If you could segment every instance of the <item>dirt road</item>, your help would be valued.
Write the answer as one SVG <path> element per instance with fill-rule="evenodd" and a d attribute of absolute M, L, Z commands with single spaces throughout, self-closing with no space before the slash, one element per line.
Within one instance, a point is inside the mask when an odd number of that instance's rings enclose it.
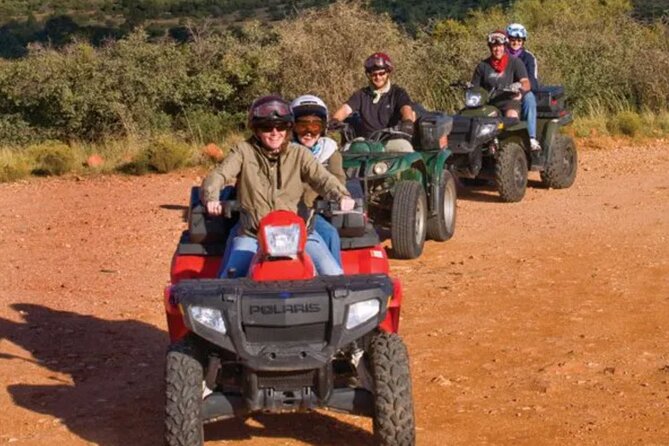
<path fill-rule="evenodd" d="M 428 242 L 424 255 L 415 261 L 392 261 L 392 271 L 405 281 L 405 300 L 401 330 L 411 353 L 419 445 L 669 445 L 669 143 L 657 142 L 641 146 L 582 151 L 580 173 L 572 189 L 561 191 L 531 188 L 521 204 L 501 204 L 490 190 L 461 191 L 458 206 L 458 220 L 455 239 L 441 244 Z M 70 446 L 97 444 L 105 446 L 150 446 L 162 444 L 162 373 L 166 333 L 160 292 L 168 279 L 169 261 L 183 223 L 184 204 L 198 171 L 161 176 L 42 179 L 0 187 L 0 444 Z M 372 445 L 371 423 L 368 419 L 321 413 L 255 417 L 244 422 L 227 421 L 207 427 L 207 445 Z"/>

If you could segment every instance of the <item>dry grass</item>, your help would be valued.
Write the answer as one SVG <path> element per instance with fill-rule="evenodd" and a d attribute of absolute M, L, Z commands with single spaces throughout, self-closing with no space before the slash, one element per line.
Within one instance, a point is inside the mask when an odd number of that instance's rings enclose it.
<path fill-rule="evenodd" d="M 32 168 L 30 161 L 26 156 L 9 149 L 0 149 L 0 182 L 12 182 L 23 178 L 29 175 Z"/>

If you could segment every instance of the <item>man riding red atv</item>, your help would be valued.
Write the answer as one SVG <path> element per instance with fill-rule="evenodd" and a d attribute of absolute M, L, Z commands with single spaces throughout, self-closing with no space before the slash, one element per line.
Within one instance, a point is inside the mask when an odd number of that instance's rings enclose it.
<path fill-rule="evenodd" d="M 316 268 L 307 248 L 308 233 L 304 220 L 289 210 L 272 210 L 261 216 L 256 231 L 257 247 L 246 273 L 240 278 L 237 269 L 217 278 L 229 230 L 235 225 L 236 211 L 244 212 L 244 202 L 221 202 L 225 216 L 213 216 L 199 200 L 200 192 L 196 187 L 191 194 L 188 231 L 183 234 L 172 262 L 171 283 L 165 290 L 165 305 L 171 342 L 166 358 L 166 398 L 165 441 L 168 446 L 199 446 L 204 444 L 203 423 L 258 412 L 304 411 L 325 408 L 373 417 L 375 438 L 380 445 L 415 445 L 415 427 L 408 356 L 405 345 L 397 334 L 402 293 L 399 281 L 389 276 L 387 257 L 372 226 L 360 211 L 346 211 L 343 202 L 319 206 L 341 235 L 343 275 L 316 275 Z"/>

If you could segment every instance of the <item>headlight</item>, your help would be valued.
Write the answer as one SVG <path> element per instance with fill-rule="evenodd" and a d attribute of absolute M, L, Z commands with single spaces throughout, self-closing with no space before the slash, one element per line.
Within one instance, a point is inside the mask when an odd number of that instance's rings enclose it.
<path fill-rule="evenodd" d="M 477 137 L 484 137 L 492 134 L 496 131 L 498 127 L 496 123 L 490 123 L 486 124 L 482 124 L 479 128 L 477 133 Z"/>
<path fill-rule="evenodd" d="M 269 256 L 276 257 L 288 257 L 297 255 L 299 245 L 300 227 L 297 223 L 285 226 L 265 226 L 265 239 Z"/>
<path fill-rule="evenodd" d="M 349 308 L 346 323 L 346 329 L 351 329 L 358 326 L 367 321 L 379 313 L 380 309 L 380 302 L 377 298 L 359 302 L 350 305 Z"/>
<path fill-rule="evenodd" d="M 226 327 L 220 310 L 205 307 L 195 306 L 190 306 L 189 311 L 192 319 L 200 324 L 205 326 L 222 334 L 226 334 Z"/>
<path fill-rule="evenodd" d="M 482 100 L 482 96 L 480 92 L 475 91 L 471 90 L 467 90 L 465 93 L 465 103 L 466 107 L 471 108 L 480 107 Z"/>
<path fill-rule="evenodd" d="M 382 175 L 386 173 L 388 171 L 389 167 L 388 163 L 382 161 L 374 164 L 373 169 L 372 169 L 374 174 L 377 175 Z"/>

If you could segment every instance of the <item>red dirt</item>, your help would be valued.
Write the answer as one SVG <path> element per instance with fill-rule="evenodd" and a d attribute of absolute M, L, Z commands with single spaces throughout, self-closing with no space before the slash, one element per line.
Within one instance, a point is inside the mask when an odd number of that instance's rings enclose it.
<path fill-rule="evenodd" d="M 669 175 L 669 144 L 658 141 L 641 146 L 582 151 L 577 184 L 565 191 L 530 188 L 524 201 L 516 204 L 500 204 L 491 190 L 460 191 L 456 237 L 447 243 L 429 242 L 422 257 L 413 261 L 392 261 L 392 271 L 405 282 L 405 300 L 401 330 L 411 355 L 419 445 L 558 445 L 669 444 Z M 0 408 L 0 444 L 71 446 L 90 444 L 147 446 L 162 444 L 162 383 L 164 350 L 167 342 L 161 297 L 176 240 L 184 227 L 183 214 L 189 190 L 199 172 L 189 171 L 170 175 L 138 177 L 109 176 L 36 180 L 0 186 Z M 320 413 L 254 417 L 245 421 L 226 421 L 207 427 L 207 445 L 372 445 L 369 419 Z"/>

